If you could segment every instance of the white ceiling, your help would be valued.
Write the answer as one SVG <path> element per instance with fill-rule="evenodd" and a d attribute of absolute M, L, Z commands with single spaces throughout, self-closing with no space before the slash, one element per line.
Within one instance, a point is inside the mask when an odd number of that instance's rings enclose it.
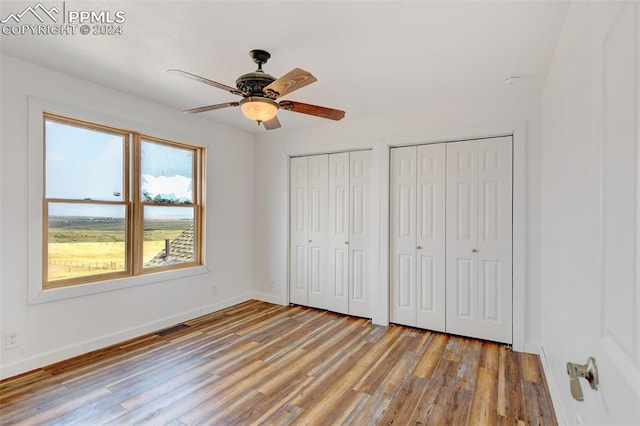
<path fill-rule="evenodd" d="M 426 1 L 400 2 L 354 1 L 345 2 L 311 1 L 284 2 L 262 1 L 209 2 L 173 1 L 99 1 L 89 2 L 66 0 L 65 7 L 69 10 L 124 10 L 126 19 L 121 36 L 1 36 L 1 49 L 3 53 L 172 107 L 178 110 L 240 99 L 224 91 L 167 73 L 168 68 L 182 69 L 231 86 L 239 75 L 256 69 L 248 54 L 251 49 L 264 49 L 273 54 L 264 70 L 277 78 L 296 66 L 312 72 L 319 81 L 286 96 L 287 99 L 346 110 L 345 120 L 417 110 L 466 101 L 512 96 L 541 89 L 569 6 L 565 1 Z M 250 132 L 263 132 L 255 124 L 244 118 L 237 107 L 200 114 L 205 117 Z M 279 117 L 283 127 L 297 127 L 318 124 L 318 118 L 281 110 Z M 19 12 L 33 2 L 2 2 L 0 14 L 3 18 L 11 12 Z M 504 79 L 512 74 L 521 76 L 521 85 L 515 89 L 504 84 Z M 46 6 L 59 5 L 62 1 L 41 1 Z"/>

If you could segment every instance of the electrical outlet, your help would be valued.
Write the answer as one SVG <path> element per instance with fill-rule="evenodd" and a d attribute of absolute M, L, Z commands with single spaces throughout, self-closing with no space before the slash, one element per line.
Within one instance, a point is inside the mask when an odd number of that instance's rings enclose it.
<path fill-rule="evenodd" d="M 212 295 L 217 295 L 218 291 L 218 286 L 215 284 L 213 284 L 212 287 Z"/>
<path fill-rule="evenodd" d="M 18 333 L 16 332 L 10 332 L 6 334 L 5 346 L 7 350 L 8 349 L 16 348 L 19 346 Z"/>
<path fill-rule="evenodd" d="M 270 288 L 272 288 L 272 289 L 276 287 L 275 284 L 275 280 L 271 280 L 270 284 Z"/>

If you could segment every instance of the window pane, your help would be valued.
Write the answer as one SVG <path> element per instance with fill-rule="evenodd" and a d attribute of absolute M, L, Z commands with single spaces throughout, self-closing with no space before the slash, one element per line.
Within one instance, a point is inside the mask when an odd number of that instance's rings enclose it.
<path fill-rule="evenodd" d="M 194 152 L 191 150 L 168 146 L 151 142 L 143 141 L 141 145 L 141 200 L 145 202 L 154 202 L 172 204 L 190 204 L 193 200 L 193 180 Z"/>
<path fill-rule="evenodd" d="M 46 197 L 51 198 L 84 199 L 116 201 L 123 201 L 123 192 L 124 136 L 112 134 L 46 120 L 45 162 L 46 170 Z"/>
<path fill-rule="evenodd" d="M 190 207 L 168 207 L 144 206 L 144 213 L 143 263 L 145 268 L 185 263 L 194 261 L 194 209 Z"/>
<path fill-rule="evenodd" d="M 126 270 L 126 240 L 125 205 L 76 204 L 70 203 L 48 203 L 48 281 L 116 272 Z"/>

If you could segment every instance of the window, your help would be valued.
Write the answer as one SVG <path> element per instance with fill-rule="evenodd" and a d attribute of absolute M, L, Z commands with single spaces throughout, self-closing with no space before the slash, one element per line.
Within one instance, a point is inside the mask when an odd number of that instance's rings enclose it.
<path fill-rule="evenodd" d="M 43 282 L 43 289 L 60 287 L 108 279 L 138 275 L 173 269 L 202 265 L 202 214 L 203 148 L 156 138 L 131 131 L 86 122 L 49 113 L 44 113 Z"/>

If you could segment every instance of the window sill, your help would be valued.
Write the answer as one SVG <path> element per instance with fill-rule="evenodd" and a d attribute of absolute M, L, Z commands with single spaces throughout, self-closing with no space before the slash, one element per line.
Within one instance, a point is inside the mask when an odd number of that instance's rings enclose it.
<path fill-rule="evenodd" d="M 151 284 L 185 278 L 200 275 L 207 274 L 211 271 L 205 266 L 199 266 L 195 267 L 187 268 L 131 277 L 120 278 L 64 287 L 43 290 L 42 288 L 29 288 L 29 305 L 44 303 L 112 291 L 143 285 Z"/>

